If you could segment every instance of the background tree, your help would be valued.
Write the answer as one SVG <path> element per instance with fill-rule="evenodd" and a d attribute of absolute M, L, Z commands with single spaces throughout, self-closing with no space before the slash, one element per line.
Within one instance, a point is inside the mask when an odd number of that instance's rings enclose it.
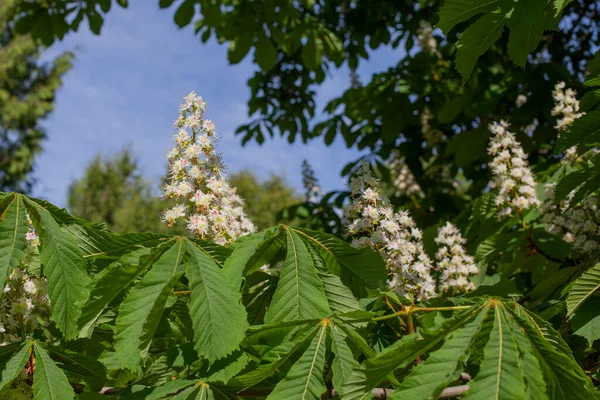
<path fill-rule="evenodd" d="M 160 221 L 160 213 L 169 206 L 158 195 L 158 186 L 143 177 L 137 162 L 131 150 L 127 149 L 107 158 L 99 154 L 90 162 L 82 178 L 72 183 L 69 189 L 68 200 L 68 208 L 73 214 L 90 221 L 106 223 L 111 230 L 121 233 L 145 231 L 173 233 L 173 230 L 182 234 L 186 232 L 185 227 L 177 225 L 171 229 Z M 274 225 L 279 222 L 277 215 L 283 208 L 299 202 L 301 199 L 292 186 L 287 183 L 283 175 L 272 174 L 263 181 L 248 169 L 231 174 L 230 181 L 245 202 L 245 209 L 249 218 L 261 229 Z"/>
<path fill-rule="evenodd" d="M 131 151 L 126 149 L 108 158 L 98 155 L 93 159 L 86 169 L 82 178 L 72 183 L 69 189 L 68 200 L 68 207 L 73 214 L 91 221 L 106 223 L 110 229 L 120 233 L 139 231 L 165 232 L 170 231 L 160 220 L 160 214 L 164 205 L 158 198 L 151 182 L 143 178 L 139 170 L 138 164 Z"/>
<path fill-rule="evenodd" d="M 42 143 L 46 135 L 40 123 L 53 110 L 56 91 L 61 87 L 63 75 L 71 68 L 72 53 L 65 53 L 49 63 L 39 63 L 41 47 L 29 34 L 19 35 L 14 32 L 14 21 L 20 5 L 25 2 L 21 0 L 8 0 L 0 2 L 0 189 L 7 190 L 28 191 L 31 187 L 32 181 L 29 175 L 34 167 L 34 157 L 42 150 Z"/>
<path fill-rule="evenodd" d="M 237 192 L 245 202 L 245 211 L 252 222 L 256 225 L 257 229 L 261 230 L 281 222 L 281 220 L 278 216 L 281 211 L 285 208 L 301 201 L 302 197 L 297 192 L 286 180 L 284 175 L 280 174 L 271 173 L 268 178 L 261 180 L 256 174 L 251 171 L 246 169 L 232 174 L 229 178 L 230 183 L 237 188 Z"/>

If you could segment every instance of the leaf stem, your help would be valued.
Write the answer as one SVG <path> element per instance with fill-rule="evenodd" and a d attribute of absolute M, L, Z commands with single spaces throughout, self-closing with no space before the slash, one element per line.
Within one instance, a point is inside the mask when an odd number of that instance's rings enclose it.
<path fill-rule="evenodd" d="M 191 294 L 191 291 L 174 291 L 174 295 L 179 296 L 186 296 Z"/>
<path fill-rule="evenodd" d="M 394 318 L 398 316 L 407 317 L 412 314 L 418 312 L 448 311 L 455 310 L 459 310 L 468 309 L 472 306 L 453 306 L 451 307 L 405 307 L 404 309 L 393 314 L 390 314 L 379 317 L 372 318 L 371 321 L 374 322 L 382 321 Z"/>

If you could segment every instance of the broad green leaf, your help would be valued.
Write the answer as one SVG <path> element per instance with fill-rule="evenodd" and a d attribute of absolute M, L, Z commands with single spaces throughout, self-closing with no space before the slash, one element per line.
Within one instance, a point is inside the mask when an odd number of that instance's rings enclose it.
<path fill-rule="evenodd" d="M 509 312 L 506 314 L 509 325 L 513 333 L 522 356 L 523 368 L 525 374 L 526 386 L 526 400 L 547 400 L 546 386 L 540 364 L 536 357 L 533 345 L 529 338 L 524 333 L 512 314 Z"/>
<path fill-rule="evenodd" d="M 310 243 L 307 243 L 307 249 L 313 258 L 313 262 L 317 270 L 319 278 L 322 280 L 324 289 L 331 311 L 337 314 L 347 313 L 353 311 L 361 310 L 358 300 L 354 296 L 349 288 L 342 283 L 339 277 L 329 272 L 325 266 L 323 260 Z M 331 258 L 329 262 L 335 262 L 335 259 Z"/>
<path fill-rule="evenodd" d="M 165 249 L 157 248 L 151 253 L 150 249 L 143 248 L 126 254 L 96 275 L 88 287 L 90 294 L 82 308 L 82 313 L 78 324 L 81 328 L 80 337 L 91 337 L 93 330 L 98 319 L 108 305 L 121 291 L 125 289 L 150 267 L 158 258 Z"/>
<path fill-rule="evenodd" d="M 254 36 L 251 34 L 242 34 L 235 39 L 230 41 L 228 52 L 228 59 L 231 64 L 236 64 L 242 61 L 249 51 L 253 44 L 254 40 Z"/>
<path fill-rule="evenodd" d="M 501 303 L 496 303 L 494 309 L 494 325 L 484 351 L 484 358 L 479 371 L 473 381 L 469 383 L 470 388 L 466 394 L 465 399 L 499 399 L 503 398 L 512 399 L 526 399 L 526 389 L 523 377 L 523 367 L 514 333 L 509 325 Z"/>
<path fill-rule="evenodd" d="M 521 307 L 517 305 L 515 311 L 510 311 L 520 326 L 522 331 L 530 340 L 534 350 L 534 356 L 538 361 L 543 373 L 547 391 L 548 398 L 562 400 L 585 400 L 594 398 L 595 392 L 588 377 L 573 358 L 570 350 L 562 340 L 559 334 L 546 323 L 533 314 L 528 313 Z"/>
<path fill-rule="evenodd" d="M 182 275 L 182 259 L 185 251 L 183 238 L 178 238 L 173 241 L 171 246 L 161 255 L 148 272 L 131 290 L 120 306 L 119 313 L 116 320 L 115 347 L 116 354 L 121 363 L 121 368 L 136 371 L 140 369 L 142 359 L 146 356 L 163 313 L 168 297 L 172 294 L 173 288 Z"/>
<path fill-rule="evenodd" d="M 582 274 L 574 283 L 569 292 L 567 299 L 567 316 L 571 315 L 575 311 L 595 292 L 600 288 L 600 262 Z"/>
<path fill-rule="evenodd" d="M 1 203 L 0 208 L 1 212 L 0 217 L 0 288 L 4 288 L 8 277 L 11 273 L 13 269 L 19 265 L 21 259 L 25 256 L 25 252 L 27 245 L 25 241 L 25 236 L 28 229 L 25 214 L 25 208 L 20 194 L 12 194 Z"/>
<path fill-rule="evenodd" d="M 359 365 L 358 361 L 354 358 L 352 351 L 347 342 L 347 334 L 335 323 L 330 323 L 329 328 L 332 346 L 332 350 L 334 354 L 334 358 L 332 363 L 333 379 L 334 388 L 341 390 L 344 383 L 348 380 L 352 373 L 353 369 L 358 367 Z"/>
<path fill-rule="evenodd" d="M 223 275 L 217 261 L 195 244 L 188 240 L 187 249 L 190 259 L 185 273 L 188 280 L 191 293 L 188 306 L 194 326 L 194 346 L 198 353 L 209 360 L 214 361 L 231 353 L 237 348 L 244 337 L 247 324 L 246 312 L 240 301 L 241 294 L 232 287 L 230 283 Z"/>
<path fill-rule="evenodd" d="M 555 12 L 556 12 L 555 15 L 559 15 L 562 11 L 571 1 L 572 0 L 553 0 Z"/>
<path fill-rule="evenodd" d="M 477 0 L 446 0 L 439 10 L 439 21 L 436 27 L 440 28 L 446 35 L 456 24 L 467 20 L 476 15 L 489 12 L 495 10 L 498 6 L 499 0 L 485 0 L 481 1 Z"/>
<path fill-rule="evenodd" d="M 539 19 L 531 21 L 527 23 L 522 23 L 512 27 L 511 26 L 508 44 L 508 53 L 511 59 L 519 66 L 523 68 L 525 67 L 529 53 L 535 50 L 542 38 L 544 30 L 544 18 L 539 18 Z"/>
<path fill-rule="evenodd" d="M 0 391 L 4 390 L 14 379 L 22 373 L 27 362 L 30 356 L 31 348 L 31 344 L 30 340 L 25 342 L 19 342 L 0 347 L 0 353 L 1 369 Z"/>
<path fill-rule="evenodd" d="M 396 388 L 391 399 L 431 399 L 438 398 L 443 389 L 458 378 L 462 370 L 462 363 L 469 351 L 472 340 L 479 331 L 489 312 L 489 308 L 482 309 L 477 317 L 462 328 L 455 331 L 448 336 L 441 348 L 431 353 L 427 359 L 416 367 L 402 382 L 400 386 Z"/>
<path fill-rule="evenodd" d="M 35 341 L 33 345 L 35 353 L 36 366 L 33 378 L 34 381 L 33 386 L 34 398 L 37 400 L 59 400 L 72 399 L 74 396 L 74 391 L 69 382 L 66 376 L 50 357 L 46 351 Z"/>
<path fill-rule="evenodd" d="M 600 338 L 600 300 L 597 296 L 592 296 L 579 307 L 571 320 L 571 325 L 574 334 L 583 337 L 587 340 L 589 346 L 591 347 L 594 341 Z"/>
<path fill-rule="evenodd" d="M 68 372 L 71 374 L 84 380 L 93 390 L 98 391 L 102 388 L 107 379 L 106 375 L 107 373 L 106 369 L 102 363 L 96 359 L 81 353 L 76 353 L 68 350 L 64 350 L 56 347 L 44 346 L 44 347 L 52 357 L 54 361 L 58 363 L 63 370 Z"/>
<path fill-rule="evenodd" d="M 235 383 L 243 387 L 249 387 L 254 386 L 263 381 L 276 371 L 287 361 L 306 345 L 306 343 L 312 340 L 321 326 L 316 327 L 311 325 L 297 332 L 296 340 L 290 341 L 286 341 L 275 348 L 273 352 L 277 354 L 276 360 L 267 364 L 262 364 L 257 366 L 252 370 L 242 375 L 235 378 Z"/>
<path fill-rule="evenodd" d="M 343 283 L 351 289 L 355 296 L 359 298 L 367 297 L 367 289 L 375 289 L 386 285 L 387 278 L 387 273 L 384 262 L 379 254 L 369 248 L 359 250 L 355 249 L 345 242 L 339 239 L 334 236 L 311 230 L 298 228 L 291 228 L 303 241 L 311 243 L 321 256 L 325 262 L 325 266 L 335 275 L 340 277 Z"/>
<path fill-rule="evenodd" d="M 321 38 L 317 37 L 314 32 L 309 34 L 308 39 L 302 50 L 301 56 L 303 64 L 310 70 L 315 70 L 319 67 L 323 60 L 323 53 L 324 47 Z"/>
<path fill-rule="evenodd" d="M 177 9 L 174 16 L 174 20 L 178 27 L 182 28 L 187 25 L 192 21 L 195 11 L 195 0 L 184 0 L 181 4 Z"/>
<path fill-rule="evenodd" d="M 33 221 L 42 240 L 42 246 L 39 259 L 44 267 L 43 271 L 48 281 L 48 292 L 51 303 L 51 318 L 67 339 L 77 338 L 78 334 L 77 323 L 80 313 L 79 302 L 87 296 L 86 289 L 90 279 L 86 272 L 86 263 L 73 235 L 61 229 L 50 213 L 37 204 L 28 200 L 27 205 L 32 212 Z M 38 220 L 33 214 L 37 214 Z"/>
<path fill-rule="evenodd" d="M 600 110 L 595 110 L 587 113 L 583 116 L 575 120 L 569 127 L 568 131 L 561 134 L 556 143 L 554 154 L 558 154 L 578 144 L 578 151 L 580 151 L 592 148 L 600 142 Z"/>
<path fill-rule="evenodd" d="M 323 379 L 323 372 L 325 361 L 326 335 L 329 320 L 324 320 L 308 348 L 293 366 L 284 379 L 277 384 L 272 393 L 266 398 L 269 400 L 287 400 L 291 399 L 308 400 L 315 400 L 320 399 L 326 388 Z"/>
<path fill-rule="evenodd" d="M 596 89 L 591 91 L 587 93 L 581 98 L 580 103 L 580 110 L 584 112 L 588 112 L 593 108 L 600 104 L 600 89 Z"/>
<path fill-rule="evenodd" d="M 283 245 L 283 236 L 280 232 L 278 227 L 274 227 L 252 234 L 243 236 L 233 243 L 234 249 L 223 265 L 223 274 L 228 281 L 231 282 L 234 288 L 240 288 L 246 272 L 252 270 L 257 263 L 262 265 L 269 262 L 275 254 Z"/>
<path fill-rule="evenodd" d="M 260 31 L 258 35 L 258 40 L 255 46 L 255 61 L 263 71 L 268 71 L 276 65 L 278 53 L 271 39 L 263 32 L 265 31 Z"/>
<path fill-rule="evenodd" d="M 484 15 L 466 29 L 460 36 L 459 40 L 456 45 L 457 46 L 456 61 L 456 68 L 465 81 L 469 78 L 474 67 L 479 57 L 485 53 L 496 41 L 500 39 L 505 22 L 503 16 L 497 12 Z"/>
<path fill-rule="evenodd" d="M 266 314 L 265 323 L 272 323 L 291 320 L 322 319 L 331 313 L 323 285 L 319 277 L 311 256 L 305 244 L 294 230 L 286 227 L 286 239 L 287 253 L 279 282 L 269 309 Z"/>

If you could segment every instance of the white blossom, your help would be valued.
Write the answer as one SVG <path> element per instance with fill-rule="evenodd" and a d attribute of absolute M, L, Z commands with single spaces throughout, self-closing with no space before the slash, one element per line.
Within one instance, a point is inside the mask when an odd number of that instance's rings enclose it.
<path fill-rule="evenodd" d="M 424 19 L 419 22 L 419 27 L 417 31 L 417 38 L 419 46 L 423 51 L 429 52 L 433 53 L 439 57 L 442 57 L 438 50 L 438 43 L 433 34 L 433 29 L 430 23 Z"/>
<path fill-rule="evenodd" d="M 574 252 L 581 256 L 600 248 L 600 230 L 598 225 L 600 222 L 600 209 L 598 206 L 598 201 L 596 197 L 590 196 L 578 204 L 570 204 L 575 192 L 573 190 L 566 198 L 557 204 L 555 198 L 555 191 L 556 183 L 546 184 L 545 199 L 540 211 L 542 215 L 542 220 L 546 225 L 548 231 L 561 237 L 567 242 L 572 244 Z"/>
<path fill-rule="evenodd" d="M 475 264 L 473 258 L 467 254 L 465 247 L 466 241 L 462 236 L 458 228 L 448 221 L 444 226 L 438 229 L 438 233 L 435 241 L 439 247 L 436 256 L 437 263 L 436 268 L 440 274 L 438 280 L 440 291 L 455 294 L 472 290 L 475 288 L 474 284 L 467 279 L 471 275 L 478 274 L 479 270 Z"/>
<path fill-rule="evenodd" d="M 426 197 L 424 193 L 404 159 L 399 153 L 395 153 L 389 163 L 389 167 L 390 171 L 394 177 L 393 185 L 396 190 L 394 195 L 397 197 L 401 197 L 405 196 L 409 197 L 412 195 L 422 198 Z"/>
<path fill-rule="evenodd" d="M 529 101 L 527 96 L 523 94 L 519 94 L 516 99 L 515 104 L 517 108 L 519 108 Z"/>
<path fill-rule="evenodd" d="M 205 119 L 206 103 L 193 92 L 184 98 L 184 102 L 180 107 L 175 126 L 178 130 L 173 139 L 176 144 L 167 156 L 169 163 L 169 172 L 166 183 L 163 188 L 164 198 L 175 198 L 178 202 L 170 209 L 163 211 L 162 220 L 170 226 L 180 222 L 185 224 L 192 234 L 221 244 L 225 244 L 243 235 L 254 231 L 255 229 L 243 210 L 243 201 L 236 193 L 236 189 L 230 186 L 223 174 L 225 167 L 220 156 L 215 149 L 216 138 L 214 123 Z"/>
<path fill-rule="evenodd" d="M 553 116 L 557 116 L 557 123 L 555 127 L 558 131 L 558 136 L 567 129 L 570 124 L 576 119 L 584 115 L 585 113 L 579 111 L 579 102 L 576 97 L 577 93 L 576 91 L 570 88 L 565 88 L 565 82 L 560 81 L 556 84 L 552 93 L 555 105 L 551 112 Z M 577 153 L 577 146 L 573 146 L 565 151 L 564 157 L 567 162 L 572 163 L 578 158 Z"/>
<path fill-rule="evenodd" d="M 428 146 L 433 146 L 439 142 L 443 139 L 443 133 L 440 129 L 435 129 L 432 127 L 430 121 L 434 118 L 428 106 L 425 106 L 420 114 L 421 132 Z"/>
<path fill-rule="evenodd" d="M 388 200 L 380 191 L 376 180 L 370 173 L 368 164 L 363 163 L 356 175 L 350 179 L 351 201 L 344 208 L 344 218 L 347 228 L 347 233 L 352 239 L 352 245 L 356 248 L 371 247 L 377 250 L 385 261 L 389 276 L 389 287 L 401 295 L 414 295 L 419 301 L 436 296 L 436 287 L 435 282 L 431 275 L 432 263 L 424 250 L 421 238 L 422 234 L 407 211 L 394 212 Z"/>
<path fill-rule="evenodd" d="M 491 123 L 489 128 L 493 135 L 488 148 L 489 154 L 494 157 L 489 166 L 495 179 L 490 183 L 491 187 L 498 189 L 498 194 L 496 198 L 496 205 L 500 208 L 499 217 L 518 214 L 529 208 L 540 205 L 535 189 L 536 184 L 532 173 L 528 165 L 527 156 L 523 151 L 520 143 L 516 141 L 515 135 L 508 131 L 509 124 L 504 121 Z"/>

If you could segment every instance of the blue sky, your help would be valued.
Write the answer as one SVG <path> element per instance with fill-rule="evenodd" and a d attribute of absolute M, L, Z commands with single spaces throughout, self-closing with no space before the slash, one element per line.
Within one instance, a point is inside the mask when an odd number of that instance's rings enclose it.
<path fill-rule="evenodd" d="M 43 152 L 37 159 L 34 177 L 38 180 L 33 195 L 47 199 L 60 206 L 66 206 L 66 194 L 70 183 L 81 176 L 87 163 L 99 152 L 109 155 L 130 145 L 138 159 L 143 174 L 158 184 L 166 166 L 165 153 L 171 146 L 172 124 L 182 97 L 193 89 L 208 102 L 207 118 L 212 119 L 222 137 L 218 147 L 231 172 L 246 168 L 252 169 L 263 177 L 272 172 L 283 172 L 290 183 L 301 190 L 300 164 L 305 157 L 312 164 L 325 190 L 343 189 L 344 182 L 339 173 L 347 162 L 356 159 L 360 153 L 354 149 L 347 149 L 340 140 L 327 148 L 319 138 L 306 145 L 300 143 L 288 144 L 286 139 L 269 139 L 261 146 L 251 142 L 242 148 L 239 137 L 234 134 L 236 128 L 249 120 L 246 103 L 250 94 L 246 82 L 255 69 L 250 53 L 242 63 L 232 66 L 227 63 L 227 46 L 211 41 L 204 45 L 191 27 L 179 30 L 172 20 L 175 9 L 160 10 L 155 0 L 130 2 L 129 9 L 113 8 L 107 16 L 100 36 L 93 35 L 85 25 L 48 50 L 44 58 L 53 57 L 65 50 L 73 50 L 76 55 L 73 68 L 66 76 L 56 99 L 56 109 L 44 123 L 48 133 Z M 321 109 L 329 99 L 336 97 L 349 85 L 348 69 L 342 69 L 334 72 L 318 90 L 317 108 Z M 364 81 L 373 73 L 396 63 L 401 54 L 398 50 L 384 49 L 373 53 L 369 61 L 362 64 L 359 72 Z"/>

